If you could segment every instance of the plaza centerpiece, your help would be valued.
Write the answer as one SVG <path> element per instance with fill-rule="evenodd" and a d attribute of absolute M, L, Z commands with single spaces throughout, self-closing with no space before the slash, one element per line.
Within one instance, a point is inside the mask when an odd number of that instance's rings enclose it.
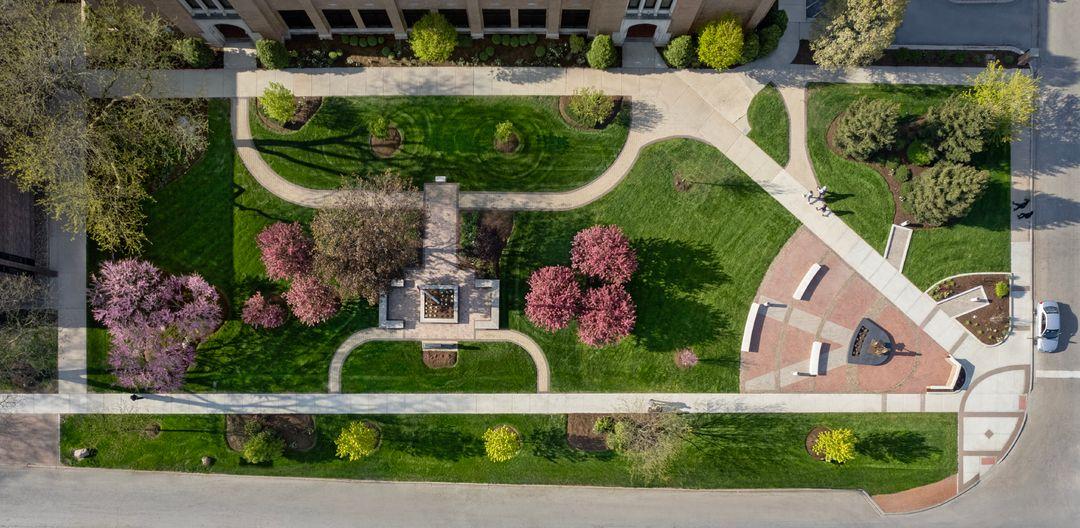
<path fill-rule="evenodd" d="M 456 324 L 458 320 L 458 287 L 454 285 L 424 285 L 418 287 L 421 294 L 421 305 L 420 322 L 429 323 L 451 323 Z"/>
<path fill-rule="evenodd" d="M 848 364 L 874 365 L 874 366 L 883 364 L 888 361 L 893 351 L 893 341 L 891 336 L 881 327 L 869 319 L 863 318 L 853 336 L 849 347 L 848 358 Z"/>

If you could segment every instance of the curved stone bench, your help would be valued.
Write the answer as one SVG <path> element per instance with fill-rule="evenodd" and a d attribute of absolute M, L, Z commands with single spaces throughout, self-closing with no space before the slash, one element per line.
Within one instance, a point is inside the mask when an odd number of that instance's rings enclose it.
<path fill-rule="evenodd" d="M 814 263 L 808 270 L 803 277 L 793 294 L 793 298 L 797 300 L 807 300 L 806 295 L 807 291 L 811 285 L 826 268 L 820 264 Z"/>
<path fill-rule="evenodd" d="M 755 302 L 750 305 L 750 309 L 744 327 L 740 351 L 753 352 L 754 338 L 755 331 L 764 313 L 761 304 Z"/>

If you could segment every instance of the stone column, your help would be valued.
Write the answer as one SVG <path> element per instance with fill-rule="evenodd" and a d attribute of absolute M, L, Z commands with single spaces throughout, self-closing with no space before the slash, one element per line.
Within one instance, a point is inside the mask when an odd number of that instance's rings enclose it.
<path fill-rule="evenodd" d="M 768 13 L 775 2 L 774 0 L 762 0 L 755 11 L 751 15 L 745 25 L 745 29 L 754 29 Z"/>
<path fill-rule="evenodd" d="M 466 5 L 470 33 L 472 38 L 477 39 L 483 38 L 484 34 L 482 10 L 479 5 L 479 0 L 467 0 Z"/>
<path fill-rule="evenodd" d="M 321 10 L 315 8 L 311 1 L 312 0 L 302 0 L 300 3 L 303 8 L 306 12 L 314 25 L 320 39 L 328 40 L 332 37 L 329 25 L 322 13 Z"/>
<path fill-rule="evenodd" d="M 389 16 L 394 33 L 395 38 L 400 39 L 405 39 L 408 35 L 407 28 L 405 25 L 402 13 L 396 2 L 393 0 L 382 0 L 381 4 L 384 8 Z"/>
<path fill-rule="evenodd" d="M 355 9 L 349 9 L 351 15 L 358 29 L 366 29 L 362 19 L 359 14 L 359 10 Z"/>
<path fill-rule="evenodd" d="M 559 38 L 559 29 L 561 22 L 561 18 L 562 0 L 550 0 L 548 3 L 546 15 L 546 37 L 550 39 L 555 39 Z"/>

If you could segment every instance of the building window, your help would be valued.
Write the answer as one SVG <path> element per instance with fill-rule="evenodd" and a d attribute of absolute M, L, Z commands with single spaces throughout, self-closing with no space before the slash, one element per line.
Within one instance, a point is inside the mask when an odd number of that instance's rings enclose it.
<path fill-rule="evenodd" d="M 629 0 L 627 7 L 627 11 L 634 11 L 636 12 L 640 8 L 641 0 Z"/>
<path fill-rule="evenodd" d="M 189 8 L 193 10 L 197 10 L 201 11 L 206 8 L 200 4 L 198 0 L 185 0 L 185 2 L 189 7 Z"/>
<path fill-rule="evenodd" d="M 546 9 L 518 9 L 518 24 L 520 28 L 546 28 Z"/>
<path fill-rule="evenodd" d="M 670 11 L 671 8 L 673 3 L 673 0 L 661 0 L 660 2 L 659 9 L 662 11 Z"/>
<path fill-rule="evenodd" d="M 457 28 L 468 28 L 469 24 L 467 11 L 464 9 L 440 9 L 439 13 L 443 15 L 451 25 Z"/>
<path fill-rule="evenodd" d="M 360 16 L 365 28 L 391 28 L 392 24 L 388 13 L 384 10 L 359 10 Z"/>
<path fill-rule="evenodd" d="M 645 0 L 644 3 L 644 9 L 652 10 L 655 9 L 656 4 L 656 0 Z"/>
<path fill-rule="evenodd" d="M 324 9 L 323 13 L 330 27 L 334 29 L 354 29 L 358 27 L 349 10 L 341 9 Z"/>
<path fill-rule="evenodd" d="M 283 21 L 290 30 L 307 30 L 314 29 L 314 25 L 305 10 L 279 10 L 278 12 Z"/>
<path fill-rule="evenodd" d="M 233 7 L 228 0 L 216 0 L 220 6 L 223 10 L 230 10 L 230 11 L 234 9 Z"/>
<path fill-rule="evenodd" d="M 507 28 L 511 27 L 511 14 L 509 9 L 484 9 L 482 11 L 484 28 Z"/>
<path fill-rule="evenodd" d="M 590 12 L 589 10 L 577 10 L 563 9 L 561 15 L 561 20 L 560 29 L 587 29 L 588 27 Z"/>
<path fill-rule="evenodd" d="M 415 23 L 431 12 L 430 10 L 420 9 L 403 9 L 402 13 L 406 27 L 409 28 L 413 27 Z"/>

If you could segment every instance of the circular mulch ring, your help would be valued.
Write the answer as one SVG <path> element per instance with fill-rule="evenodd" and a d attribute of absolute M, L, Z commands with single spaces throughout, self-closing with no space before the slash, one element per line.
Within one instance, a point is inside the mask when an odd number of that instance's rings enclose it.
<path fill-rule="evenodd" d="M 309 451 L 316 446 L 315 421 L 312 415 L 226 415 L 226 440 L 229 448 L 240 453 L 247 438 L 245 427 L 246 423 L 253 421 L 260 421 L 264 428 L 274 431 L 278 436 L 284 440 L 287 448 L 292 451 L 303 452 Z"/>
<path fill-rule="evenodd" d="M 673 180 L 673 185 L 676 191 L 681 193 L 686 192 L 690 190 L 692 186 L 691 182 L 688 181 L 682 177 L 681 173 L 675 173 Z"/>
<path fill-rule="evenodd" d="M 614 101 L 612 112 L 600 123 L 594 126 L 589 126 L 578 123 L 570 114 L 568 108 L 572 96 L 560 96 L 558 104 L 560 115 L 567 124 L 575 128 L 583 130 L 602 130 L 612 123 L 619 114 L 622 108 L 624 102 L 629 103 L 628 99 L 621 96 L 613 96 L 608 98 Z"/>
<path fill-rule="evenodd" d="M 424 350 L 422 353 L 422 358 L 424 365 L 431 369 L 450 368 L 456 366 L 458 356 L 456 351 L 442 350 Z"/>
<path fill-rule="evenodd" d="M 403 137 L 400 131 L 395 127 L 389 127 L 387 131 L 387 138 L 381 139 L 369 135 L 369 143 L 373 153 L 376 157 L 386 159 L 394 156 L 400 149 L 403 142 Z"/>
<path fill-rule="evenodd" d="M 829 431 L 831 429 L 821 426 L 813 428 L 806 436 L 805 445 L 805 449 L 810 456 L 816 460 L 820 461 L 824 461 L 825 459 L 823 455 L 818 455 L 813 452 L 813 446 L 818 437 L 821 433 Z"/>
<path fill-rule="evenodd" d="M 148 423 L 141 433 L 144 438 L 151 439 L 155 438 L 159 436 L 161 432 L 161 425 L 157 422 Z"/>
<path fill-rule="evenodd" d="M 256 98 L 256 114 L 264 127 L 278 134 L 287 134 L 295 132 L 301 129 L 318 111 L 321 107 L 322 103 L 322 97 L 296 97 L 297 108 L 292 119 L 281 125 L 263 114 L 261 106 Z"/>
<path fill-rule="evenodd" d="M 511 135 L 509 140 L 505 142 L 501 142 L 496 139 L 494 142 L 494 146 L 495 150 L 503 154 L 509 155 L 517 152 L 522 148 L 523 144 L 518 135 L 515 133 Z"/>

